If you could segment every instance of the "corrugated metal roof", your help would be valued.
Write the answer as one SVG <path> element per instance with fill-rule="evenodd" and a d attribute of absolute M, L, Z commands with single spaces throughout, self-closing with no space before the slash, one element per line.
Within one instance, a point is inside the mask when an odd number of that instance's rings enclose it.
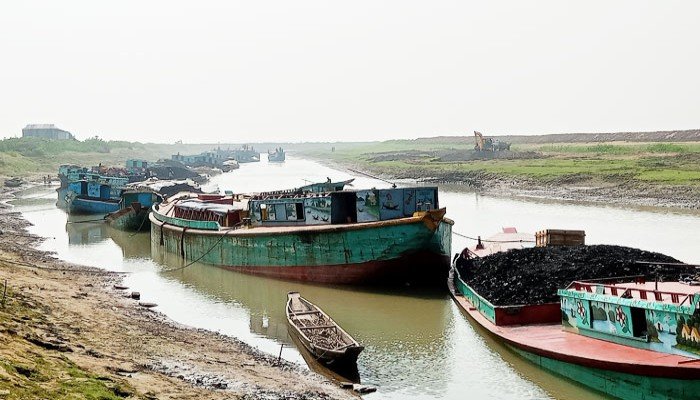
<path fill-rule="evenodd" d="M 60 129 L 53 124 L 29 124 L 23 129 Z"/>

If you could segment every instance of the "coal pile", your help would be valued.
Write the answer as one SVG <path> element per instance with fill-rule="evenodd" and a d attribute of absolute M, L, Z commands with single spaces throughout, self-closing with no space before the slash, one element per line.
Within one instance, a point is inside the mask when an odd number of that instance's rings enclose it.
<path fill-rule="evenodd" d="M 497 253 L 474 261 L 473 267 L 462 267 L 458 269 L 463 280 L 494 305 L 541 304 L 559 301 L 557 290 L 568 286 L 572 281 L 638 275 L 644 275 L 652 280 L 657 274 L 662 281 L 677 280 L 682 276 L 694 271 L 681 266 L 661 266 L 638 264 L 637 261 L 680 263 L 675 258 L 661 254 L 627 247 L 607 245 L 594 245 L 590 246 L 558 247 L 540 247 Z"/>

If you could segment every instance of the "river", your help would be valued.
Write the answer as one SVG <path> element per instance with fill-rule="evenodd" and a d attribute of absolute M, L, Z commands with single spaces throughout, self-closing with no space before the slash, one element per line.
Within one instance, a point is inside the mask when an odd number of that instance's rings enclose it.
<path fill-rule="evenodd" d="M 175 271 L 167 271 L 183 265 L 178 256 L 162 253 L 158 246 L 152 247 L 147 233 L 131 234 L 114 230 L 103 223 L 67 223 L 69 216 L 54 206 L 56 195 L 52 188 L 39 187 L 27 190 L 14 206 L 33 224 L 29 232 L 48 238 L 39 246 L 68 261 L 126 273 L 125 284 L 142 295 L 142 300 L 158 303 L 158 310 L 177 322 L 234 336 L 268 353 L 278 355 L 283 344 L 282 357 L 293 362 L 305 364 L 287 334 L 284 313 L 286 293 L 294 289 L 320 306 L 366 347 L 358 362 L 362 383 L 377 386 L 378 392 L 364 397 L 370 399 L 462 399 L 467 395 L 480 399 L 538 399 L 605 398 L 542 370 L 511 353 L 473 327 L 443 291 L 418 289 L 409 287 L 389 290 L 318 286 L 254 277 L 200 264 Z M 700 254 L 695 251 L 700 238 L 700 213 L 658 209 L 630 209 L 548 201 L 490 197 L 453 189 L 440 189 L 440 204 L 447 208 L 449 217 L 455 220 L 454 231 L 467 236 L 489 236 L 510 225 L 526 233 L 547 228 L 586 230 L 586 243 L 620 244 L 665 253 L 687 262 L 700 263 Z M 213 177 L 211 183 L 221 189 L 237 192 L 270 190 L 300 186 L 306 182 L 355 178 L 354 187 L 388 187 L 385 182 L 333 169 L 315 162 L 289 157 L 286 162 L 279 164 L 258 163 L 241 165 L 241 169 Z M 470 242 L 455 234 L 453 241 L 453 254 Z M 71 221 L 94 219 L 94 217 L 70 217 Z"/>

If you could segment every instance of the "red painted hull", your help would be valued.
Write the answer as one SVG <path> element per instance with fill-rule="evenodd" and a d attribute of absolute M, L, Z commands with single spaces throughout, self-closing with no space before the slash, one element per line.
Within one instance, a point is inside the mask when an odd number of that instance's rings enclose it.
<path fill-rule="evenodd" d="M 537 324 L 510 326 L 495 325 L 478 312 L 466 298 L 457 293 L 450 275 L 448 285 L 452 298 L 466 317 L 486 330 L 489 335 L 511 347 L 533 354 L 562 362 L 598 369 L 651 377 L 691 380 L 700 379 L 700 362 L 693 362 L 694 359 L 678 355 L 668 354 L 635 348 L 588 337 L 563 330 L 561 323 L 551 324 Z"/>
<path fill-rule="evenodd" d="M 392 284 L 397 285 L 409 284 L 426 285 L 442 285 L 447 277 L 450 261 L 449 257 L 427 252 L 408 254 L 396 259 L 381 261 L 373 261 L 356 264 L 326 265 L 318 266 L 249 266 L 245 267 L 235 266 L 224 266 L 224 268 L 248 274 L 263 276 L 279 279 L 327 284 L 380 285 Z"/>

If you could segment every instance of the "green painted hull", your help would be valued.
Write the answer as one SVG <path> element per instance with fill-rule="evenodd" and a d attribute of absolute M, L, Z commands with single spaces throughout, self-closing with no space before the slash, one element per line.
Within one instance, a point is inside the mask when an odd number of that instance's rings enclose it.
<path fill-rule="evenodd" d="M 130 208 L 127 209 L 123 209 L 108 215 L 106 220 L 113 228 L 125 231 L 133 232 L 140 231 L 145 231 L 149 230 L 150 222 L 148 217 L 149 211 L 146 207 L 136 211 Z"/>
<path fill-rule="evenodd" d="M 511 350 L 539 366 L 556 374 L 570 379 L 593 389 L 617 398 L 628 400 L 637 400 L 698 399 L 700 395 L 700 380 L 683 380 L 635 375 L 606 370 L 602 370 L 564 362 L 541 356 L 507 345 Z"/>
<path fill-rule="evenodd" d="M 230 231 L 209 231 L 198 229 L 185 229 L 172 225 L 172 219 L 164 224 L 151 213 L 151 236 L 153 243 L 164 246 L 166 251 L 178 254 L 187 259 L 225 267 L 244 272 L 286 279 L 325 283 L 370 284 L 392 282 L 398 284 L 408 282 L 443 283 L 448 271 L 451 247 L 451 220 L 442 220 L 433 228 L 419 218 L 407 218 L 404 222 L 355 224 L 351 226 L 283 229 L 269 228 L 241 229 Z"/>

